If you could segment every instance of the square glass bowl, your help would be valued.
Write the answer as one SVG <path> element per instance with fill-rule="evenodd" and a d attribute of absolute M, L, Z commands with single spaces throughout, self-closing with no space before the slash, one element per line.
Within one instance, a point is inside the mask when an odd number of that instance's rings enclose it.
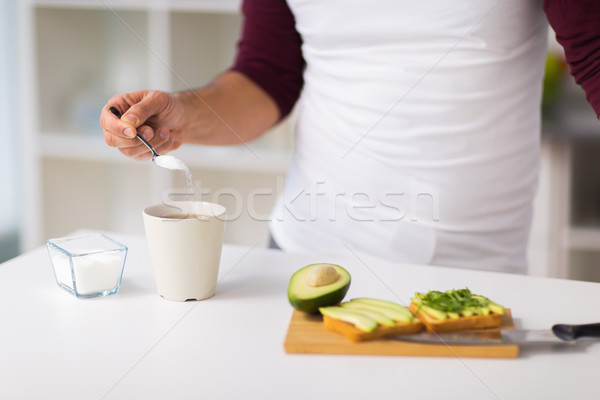
<path fill-rule="evenodd" d="M 47 241 L 47 246 L 57 284 L 62 288 L 79 298 L 88 298 L 105 296 L 117 293 L 120 287 L 127 253 L 127 247 L 99 233 L 79 237 L 52 239 Z"/>

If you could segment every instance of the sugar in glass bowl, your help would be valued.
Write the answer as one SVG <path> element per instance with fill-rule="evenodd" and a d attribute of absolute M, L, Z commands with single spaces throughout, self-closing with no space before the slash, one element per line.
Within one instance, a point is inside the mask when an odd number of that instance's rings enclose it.
<path fill-rule="evenodd" d="M 47 246 L 57 284 L 62 288 L 79 298 L 101 297 L 117 293 L 120 287 L 128 248 L 101 233 L 96 233 L 83 236 L 53 239 L 47 240 Z"/>

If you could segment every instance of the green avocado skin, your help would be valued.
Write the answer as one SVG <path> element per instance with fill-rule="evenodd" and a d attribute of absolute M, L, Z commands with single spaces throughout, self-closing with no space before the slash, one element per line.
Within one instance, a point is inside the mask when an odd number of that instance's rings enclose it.
<path fill-rule="evenodd" d="M 351 279 L 349 272 L 340 266 L 332 264 L 327 264 L 334 267 L 341 276 L 339 280 L 331 284 L 317 288 L 311 288 L 305 283 L 304 279 L 310 268 L 324 264 L 311 264 L 299 270 L 292 275 L 288 289 L 288 299 L 291 305 L 297 310 L 309 313 L 317 313 L 319 308 L 339 304 L 344 298 L 350 286 Z"/>

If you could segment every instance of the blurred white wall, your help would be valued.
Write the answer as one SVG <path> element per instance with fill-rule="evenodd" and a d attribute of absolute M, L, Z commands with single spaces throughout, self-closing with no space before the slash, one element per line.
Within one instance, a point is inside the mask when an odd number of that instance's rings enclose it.
<path fill-rule="evenodd" d="M 17 71 L 16 60 L 17 29 L 16 25 L 17 7 L 16 0 L 2 0 L 0 4 L 0 262 L 16 256 L 18 252 L 18 227 L 19 221 L 18 198 L 18 147 L 19 133 L 17 123 L 16 108 L 18 91 L 16 85 L 16 75 Z"/>

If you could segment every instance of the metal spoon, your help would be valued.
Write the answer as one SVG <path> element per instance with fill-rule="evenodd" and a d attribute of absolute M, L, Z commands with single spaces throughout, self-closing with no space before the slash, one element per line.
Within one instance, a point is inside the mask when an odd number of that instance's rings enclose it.
<path fill-rule="evenodd" d="M 156 151 L 147 141 L 138 134 L 135 136 L 151 151 L 152 155 L 152 161 L 157 165 L 164 168 L 172 170 L 180 170 L 187 171 L 188 169 L 184 162 L 173 156 L 169 155 L 165 155 L 161 156 Z M 119 110 L 115 107 L 110 107 L 108 110 L 120 119 L 122 115 Z"/>

